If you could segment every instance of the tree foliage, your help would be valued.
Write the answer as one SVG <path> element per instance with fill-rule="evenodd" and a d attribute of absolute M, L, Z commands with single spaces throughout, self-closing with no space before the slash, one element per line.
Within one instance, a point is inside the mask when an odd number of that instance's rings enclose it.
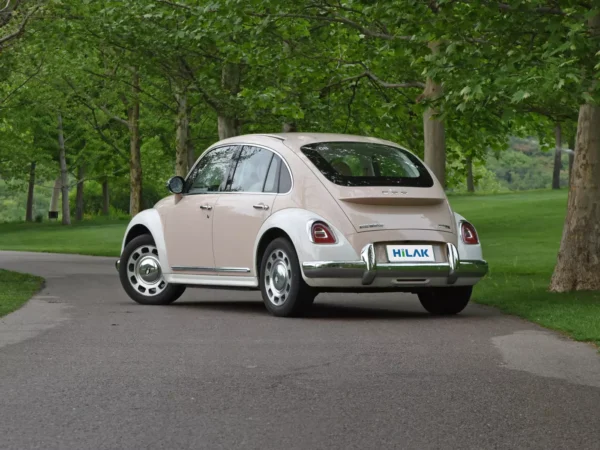
<path fill-rule="evenodd" d="M 437 0 L 433 1 L 311 0 L 7 0 L 0 2 L 0 175 L 5 189 L 31 193 L 35 186 L 53 185 L 59 173 L 60 144 L 56 126 L 56 115 L 62 116 L 69 191 L 89 185 L 89 194 L 76 197 L 90 202 L 86 212 L 109 211 L 108 202 L 134 214 L 163 196 L 164 180 L 173 174 L 185 175 L 196 158 L 216 139 L 237 134 L 286 130 L 338 132 L 379 136 L 405 145 L 424 158 L 448 189 L 460 188 L 468 177 L 497 189 L 492 174 L 503 176 L 495 164 L 502 160 L 515 174 L 525 163 L 521 155 L 500 153 L 508 147 L 510 136 L 534 137 L 543 149 L 554 148 L 554 129 L 560 124 L 565 143 L 575 148 L 573 198 L 594 199 L 595 145 L 593 134 L 598 99 L 599 12 L 594 3 L 575 1 L 522 0 L 498 1 Z M 593 213 L 568 221 L 581 223 L 581 231 L 595 220 Z M 547 183 L 522 176 L 524 185 Z"/>

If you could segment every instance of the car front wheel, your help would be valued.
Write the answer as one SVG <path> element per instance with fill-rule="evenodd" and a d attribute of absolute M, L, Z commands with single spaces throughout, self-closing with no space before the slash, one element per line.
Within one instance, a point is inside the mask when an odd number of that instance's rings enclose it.
<path fill-rule="evenodd" d="M 419 293 L 419 299 L 423 307 L 430 313 L 436 315 L 454 315 L 460 313 L 468 304 L 470 300 L 472 292 L 472 286 L 456 286 L 458 287 L 435 288 Z"/>
<path fill-rule="evenodd" d="M 266 308 L 272 315 L 282 317 L 291 317 L 301 315 L 307 311 L 314 301 L 316 294 L 303 280 L 296 251 L 290 241 L 284 238 L 277 238 L 268 245 L 262 257 L 259 279 L 261 292 Z"/>
<path fill-rule="evenodd" d="M 120 281 L 124 289 L 131 299 L 138 303 L 146 305 L 165 305 L 175 302 L 184 292 L 186 287 L 182 285 L 175 285 L 167 283 L 164 279 L 155 243 L 151 235 L 145 234 L 135 238 L 126 245 L 122 254 L 119 270 Z"/>

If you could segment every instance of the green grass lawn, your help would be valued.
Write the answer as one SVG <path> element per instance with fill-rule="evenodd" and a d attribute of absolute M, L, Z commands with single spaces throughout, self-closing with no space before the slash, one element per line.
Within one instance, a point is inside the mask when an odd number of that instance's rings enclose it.
<path fill-rule="evenodd" d="M 560 331 L 578 340 L 592 342 L 600 346 L 600 292 L 583 292 L 558 294 L 547 291 L 555 264 L 561 238 L 567 203 L 567 191 L 526 192 L 485 196 L 463 196 L 449 197 L 453 208 L 475 224 L 481 239 L 485 258 L 490 264 L 490 273 L 475 289 L 474 298 L 476 302 L 493 306 L 507 313 L 517 315 L 546 327 Z"/>
<path fill-rule="evenodd" d="M 128 222 L 121 220 L 106 220 L 98 219 L 93 221 L 76 222 L 70 227 L 61 226 L 60 222 L 34 223 L 22 223 L 0 224 L 0 250 L 26 251 L 80 254 L 102 256 L 118 256 L 126 227 Z"/>
<path fill-rule="evenodd" d="M 534 191 L 493 195 L 475 195 L 451 196 L 450 201 L 454 209 L 474 223 L 478 230 L 484 251 L 484 256 L 490 264 L 490 274 L 475 288 L 474 301 L 497 307 L 507 313 L 517 315 L 539 324 L 565 333 L 578 340 L 600 344 L 600 292 L 590 293 L 551 294 L 547 290 L 559 247 L 566 210 L 567 192 L 563 191 Z M 57 224 L 14 224 L 0 225 L 0 249 L 88 254 L 106 256 L 118 256 L 126 222 L 100 220 L 75 224 L 70 229 Z"/>
<path fill-rule="evenodd" d="M 6 271 L 0 269 L 0 317 L 14 311 L 20 307 L 36 293 L 42 286 L 43 279 L 31 275 Z"/>

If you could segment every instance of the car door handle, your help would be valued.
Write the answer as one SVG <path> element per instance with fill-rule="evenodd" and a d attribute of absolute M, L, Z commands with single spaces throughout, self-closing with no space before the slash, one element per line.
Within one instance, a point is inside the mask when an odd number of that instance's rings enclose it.
<path fill-rule="evenodd" d="M 260 209 L 267 210 L 269 209 L 269 206 L 262 203 L 258 204 L 256 204 L 252 206 L 256 209 Z"/>
<path fill-rule="evenodd" d="M 212 206 L 210 205 L 202 205 L 201 204 L 200 209 L 207 210 L 212 210 Z"/>

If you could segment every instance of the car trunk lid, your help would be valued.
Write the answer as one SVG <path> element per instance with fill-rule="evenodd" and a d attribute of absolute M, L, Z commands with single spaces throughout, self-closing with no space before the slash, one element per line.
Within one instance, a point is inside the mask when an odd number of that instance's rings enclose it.
<path fill-rule="evenodd" d="M 358 233 L 376 229 L 388 230 L 401 229 L 409 229 L 430 230 L 454 232 L 452 214 L 444 194 L 436 189 L 426 188 L 366 187 L 356 188 L 336 186 L 330 191 Z"/>

